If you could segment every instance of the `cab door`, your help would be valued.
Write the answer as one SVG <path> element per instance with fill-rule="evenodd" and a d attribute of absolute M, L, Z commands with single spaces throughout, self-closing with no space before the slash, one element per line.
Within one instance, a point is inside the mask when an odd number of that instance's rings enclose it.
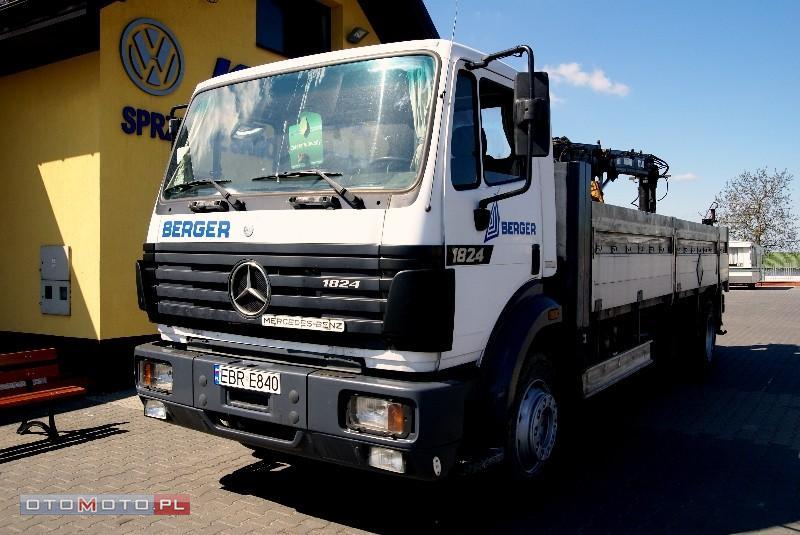
<path fill-rule="evenodd" d="M 444 190 L 446 264 L 455 271 L 456 291 L 454 340 L 452 350 L 442 355 L 443 367 L 474 360 L 483 349 L 501 311 L 518 289 L 541 272 L 537 253 L 540 247 L 541 209 L 540 190 L 536 179 L 527 193 L 492 203 L 489 207 L 491 214 L 489 227 L 485 230 L 476 230 L 473 213 L 480 200 L 495 194 L 520 188 L 524 183 L 524 160 L 515 155 L 513 149 L 513 80 L 488 69 L 466 70 L 461 62 L 453 75 L 453 93 L 450 119 L 447 169 Z"/>

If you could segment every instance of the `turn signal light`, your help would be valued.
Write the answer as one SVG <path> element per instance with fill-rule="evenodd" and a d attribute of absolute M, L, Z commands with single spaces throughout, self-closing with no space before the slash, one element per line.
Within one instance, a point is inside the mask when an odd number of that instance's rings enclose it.
<path fill-rule="evenodd" d="M 170 394 L 172 393 L 173 381 L 172 366 L 167 363 L 145 359 L 141 359 L 138 365 L 138 382 L 139 386 L 152 390 Z"/>

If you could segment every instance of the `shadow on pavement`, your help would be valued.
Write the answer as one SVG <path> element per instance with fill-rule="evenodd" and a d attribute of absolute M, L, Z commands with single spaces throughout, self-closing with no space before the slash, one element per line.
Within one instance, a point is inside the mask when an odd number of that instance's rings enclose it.
<path fill-rule="evenodd" d="M 654 370 L 587 401 L 575 416 L 574 427 L 555 469 L 530 485 L 512 484 L 493 473 L 430 484 L 401 480 L 319 464 L 295 466 L 275 465 L 260 460 L 221 478 L 225 490 L 261 497 L 330 521 L 357 528 L 384 533 L 418 531 L 473 532 L 602 533 L 726 533 L 764 529 L 800 521 L 800 469 L 795 432 L 800 424 L 800 350 L 799 346 L 772 344 L 765 346 L 718 347 L 717 370 L 705 384 L 681 381 Z M 791 427 L 791 432 L 781 438 L 781 430 Z"/>
<path fill-rule="evenodd" d="M 104 394 L 89 395 L 61 401 L 52 405 L 55 409 L 56 419 L 58 422 L 58 415 L 64 413 L 83 409 L 112 402 L 121 400 L 132 396 L 136 393 L 134 389 L 124 389 L 115 392 Z M 14 410 L 5 410 L 0 412 L 0 426 L 2 426 L 14 423 L 19 424 L 22 418 L 20 410 L 16 409 Z M 32 419 L 39 419 L 47 417 L 47 405 L 42 405 L 38 406 L 24 407 L 25 414 Z"/>
<path fill-rule="evenodd" d="M 40 440 L 6 448 L 0 450 L 0 464 L 6 463 L 24 458 L 79 445 L 96 440 L 128 432 L 118 427 L 129 422 L 116 422 L 89 428 L 76 430 L 60 431 L 59 441 L 52 441 L 43 433 L 33 432 L 29 434 L 42 434 L 45 438 Z"/>

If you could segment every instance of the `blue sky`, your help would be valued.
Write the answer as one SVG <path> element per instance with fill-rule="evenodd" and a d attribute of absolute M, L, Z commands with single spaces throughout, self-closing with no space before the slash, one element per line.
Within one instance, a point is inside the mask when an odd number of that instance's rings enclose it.
<path fill-rule="evenodd" d="M 793 196 L 796 215 L 800 215 L 800 71 L 800 2 L 780 0 L 765 2 L 692 2 L 681 0 L 662 2 L 551 0 L 460 0 L 456 41 L 487 52 L 525 43 L 533 46 L 537 70 L 549 65 L 551 76 L 553 135 L 567 135 L 572 141 L 592 143 L 600 139 L 605 148 L 639 149 L 656 154 L 669 162 L 673 176 L 667 198 L 659 206 L 658 212 L 697 221 L 727 180 L 744 170 L 762 167 L 787 169 L 795 176 Z M 450 38 L 456 0 L 424 0 L 442 38 Z M 625 205 L 636 198 L 636 184 L 622 177 L 607 188 L 607 202 Z"/>

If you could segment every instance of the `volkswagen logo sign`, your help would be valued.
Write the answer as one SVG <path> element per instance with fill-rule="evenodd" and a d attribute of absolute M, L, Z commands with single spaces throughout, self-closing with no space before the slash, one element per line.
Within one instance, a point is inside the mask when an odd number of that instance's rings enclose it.
<path fill-rule="evenodd" d="M 229 280 L 229 295 L 234 308 L 243 315 L 249 317 L 254 317 L 263 313 L 269 305 L 271 294 L 271 286 L 265 270 L 255 261 L 249 260 L 237 264 L 232 271 Z"/>
<path fill-rule="evenodd" d="M 147 93 L 158 96 L 166 95 L 174 91 L 180 83 L 184 72 L 184 58 L 176 37 L 164 24 L 149 18 L 138 18 L 129 23 L 123 31 L 120 41 L 120 54 L 125 71 L 135 85 Z"/>

